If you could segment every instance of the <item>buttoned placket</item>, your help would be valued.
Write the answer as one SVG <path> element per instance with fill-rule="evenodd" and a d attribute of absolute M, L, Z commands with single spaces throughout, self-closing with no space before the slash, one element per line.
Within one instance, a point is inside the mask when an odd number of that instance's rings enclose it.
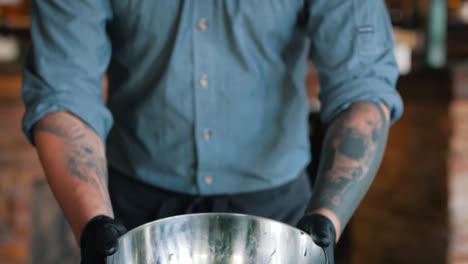
<path fill-rule="evenodd" d="M 209 71 L 210 71 L 209 58 L 208 46 L 203 43 L 207 41 L 210 27 L 210 22 L 207 16 L 199 15 L 196 9 L 194 17 L 199 17 L 195 20 L 194 49 L 196 86 L 195 89 L 195 129 L 196 133 L 198 166 L 197 177 L 198 186 L 201 191 L 209 189 L 215 180 L 215 176 L 207 168 L 211 151 L 213 150 L 211 141 L 215 135 L 212 129 L 213 101 Z M 207 10 L 198 10 L 202 12 L 207 12 Z"/>

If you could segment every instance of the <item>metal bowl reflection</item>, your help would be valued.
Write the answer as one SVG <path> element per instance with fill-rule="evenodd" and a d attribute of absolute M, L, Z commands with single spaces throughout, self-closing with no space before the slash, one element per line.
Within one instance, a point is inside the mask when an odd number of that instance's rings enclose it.
<path fill-rule="evenodd" d="M 326 262 L 322 249 L 314 244 L 310 236 L 293 227 L 279 222 L 264 218 L 246 215 L 218 213 L 208 213 L 204 214 L 196 214 L 184 215 L 162 219 L 141 226 L 129 232 L 119 239 L 119 249 L 117 253 L 107 259 L 107 264 L 259 264 L 322 264 Z"/>

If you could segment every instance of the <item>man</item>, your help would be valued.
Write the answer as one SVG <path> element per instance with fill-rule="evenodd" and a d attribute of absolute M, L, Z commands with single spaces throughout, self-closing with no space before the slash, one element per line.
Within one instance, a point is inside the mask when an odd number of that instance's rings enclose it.
<path fill-rule="evenodd" d="M 382 157 L 389 127 L 402 113 L 402 102 L 394 87 L 398 72 L 392 51 L 392 31 L 383 0 L 311 0 L 209 0 L 195 1 L 173 0 L 78 0 L 74 1 L 32 0 L 32 46 L 25 64 L 23 94 L 26 110 L 23 125 L 25 133 L 37 149 L 51 188 L 64 211 L 81 248 L 82 263 L 100 263 L 116 250 L 117 239 L 125 230 L 162 217 L 195 212 L 232 212 L 259 215 L 295 225 L 310 233 L 316 243 L 327 249 L 332 264 L 334 246 L 346 224 L 370 185 Z M 319 170 L 313 193 L 309 189 L 307 179 L 303 172 L 310 159 L 307 126 L 308 107 L 303 88 L 309 49 L 321 80 L 322 119 L 328 126 Z M 106 105 L 101 98 L 101 82 L 106 71 L 109 82 L 109 95 Z"/>

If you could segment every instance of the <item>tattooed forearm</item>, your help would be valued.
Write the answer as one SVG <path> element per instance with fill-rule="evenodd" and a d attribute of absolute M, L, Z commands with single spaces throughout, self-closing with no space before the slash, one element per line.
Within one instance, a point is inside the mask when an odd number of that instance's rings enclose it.
<path fill-rule="evenodd" d="M 69 140 L 78 140 L 85 137 L 85 130 L 75 121 L 64 118 L 59 116 L 54 118 L 54 122 L 41 121 L 36 124 L 35 130 L 51 133 L 59 137 Z"/>
<path fill-rule="evenodd" d="M 81 153 L 77 152 L 73 152 L 68 158 L 68 163 L 67 163 L 70 174 L 78 178 L 83 181 L 93 185 L 93 186 L 101 195 L 105 197 L 106 190 L 103 185 L 105 185 L 105 180 L 102 176 L 107 175 L 105 164 L 106 164 L 105 159 L 98 157 L 83 157 Z M 97 179 L 91 175 L 95 175 L 99 176 Z"/>
<path fill-rule="evenodd" d="M 321 157 L 321 162 L 315 187 L 310 210 L 314 211 L 325 209 L 334 213 L 341 224 L 341 230 L 348 221 L 368 189 L 376 173 L 382 158 L 387 137 L 389 123 L 380 105 L 364 102 L 354 104 L 350 109 L 340 115 L 328 128 Z"/>
<path fill-rule="evenodd" d="M 41 120 L 35 127 L 35 131 L 50 133 L 61 139 L 66 147 L 64 153 L 67 164 L 67 168 L 69 173 L 82 181 L 92 185 L 104 200 L 107 200 L 106 182 L 107 178 L 107 167 L 102 143 L 98 139 L 97 135 L 88 127 L 82 122 L 59 115 L 55 115 L 53 119 Z"/>

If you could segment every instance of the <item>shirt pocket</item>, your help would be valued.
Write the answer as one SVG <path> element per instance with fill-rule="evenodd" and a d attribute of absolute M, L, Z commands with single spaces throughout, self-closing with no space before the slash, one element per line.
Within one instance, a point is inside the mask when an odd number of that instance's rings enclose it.
<path fill-rule="evenodd" d="M 237 26 L 257 38 L 263 39 L 267 39 L 270 41 L 279 41 L 283 42 L 291 38 L 291 34 L 296 25 L 299 12 L 302 5 L 300 4 L 302 0 L 265 0 L 241 1 L 227 1 L 226 4 L 229 10 L 229 17 L 231 18 L 233 26 Z"/>
<path fill-rule="evenodd" d="M 180 0 L 114 0 L 113 4 L 114 18 L 115 23 L 118 24 L 119 34 L 124 35 L 129 38 L 133 38 L 137 34 L 145 35 L 146 38 L 158 36 L 159 37 L 168 35 L 173 31 L 177 21 L 184 7 Z"/>

